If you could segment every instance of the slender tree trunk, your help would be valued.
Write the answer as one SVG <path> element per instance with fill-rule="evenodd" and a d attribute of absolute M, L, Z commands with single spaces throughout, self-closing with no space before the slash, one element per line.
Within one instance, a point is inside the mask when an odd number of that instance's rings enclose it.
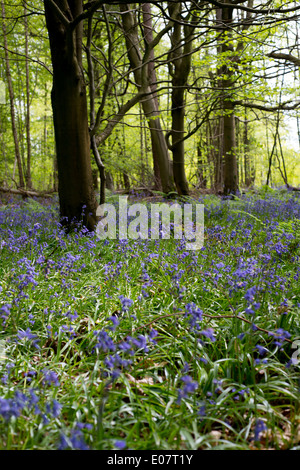
<path fill-rule="evenodd" d="M 144 40 L 147 47 L 153 40 L 153 30 L 151 10 L 151 4 L 149 3 L 142 4 L 143 24 Z M 157 93 L 157 81 L 156 72 L 154 66 L 154 52 L 152 48 L 149 55 L 149 62 L 147 66 L 148 70 L 148 78 L 150 87 L 153 94 L 152 98 L 158 111 L 159 105 Z M 157 152 L 153 134 L 154 132 L 150 133 L 152 147 L 153 159 L 153 165 L 155 188 L 156 190 L 161 191 L 162 189 L 162 184 L 160 174 L 159 159 L 159 155 L 155 152 Z"/>
<path fill-rule="evenodd" d="M 154 84 L 150 85 L 151 81 L 148 75 L 148 69 L 149 61 L 145 65 L 143 62 L 137 30 L 137 25 L 134 19 L 133 13 L 127 4 L 123 4 L 119 6 L 122 13 L 122 19 L 126 42 L 127 51 L 130 63 L 134 73 L 135 81 L 140 91 L 147 94 L 141 101 L 141 105 L 149 127 L 151 139 L 154 163 L 159 169 L 159 174 L 163 191 L 168 194 L 173 191 L 174 187 L 170 161 L 169 159 L 168 150 L 160 120 L 156 97 L 152 90 Z"/>
<path fill-rule="evenodd" d="M 92 171 L 93 181 L 93 185 L 95 190 L 98 190 L 98 177 L 99 173 L 97 168 L 93 168 Z"/>
<path fill-rule="evenodd" d="M 75 222 L 81 221 L 88 229 L 93 230 L 97 221 L 96 214 L 97 204 L 93 187 L 92 174 L 90 158 L 90 139 L 88 125 L 87 103 L 85 86 L 82 68 L 82 22 L 73 31 L 67 22 L 59 16 L 50 1 L 44 0 L 46 21 L 49 37 L 53 69 L 53 87 L 51 92 L 58 168 L 60 211 L 62 224 L 69 230 Z M 69 21 L 79 15 L 82 11 L 82 0 L 55 0 L 55 4 Z"/>
<path fill-rule="evenodd" d="M 244 177 L 245 186 L 248 187 L 251 185 L 250 163 L 249 148 L 249 140 L 248 123 L 247 118 L 246 116 L 244 131 L 244 169 L 245 179 Z"/>
<path fill-rule="evenodd" d="M 25 38 L 25 54 L 26 58 L 25 60 L 26 82 L 26 131 L 27 153 L 26 178 L 26 185 L 27 189 L 32 189 L 31 166 L 31 145 L 30 122 L 30 79 L 29 72 L 28 49 L 28 30 L 27 11 L 26 4 L 24 4 L 24 16 Z"/>
<path fill-rule="evenodd" d="M 94 70 L 93 62 L 92 58 L 91 53 L 92 27 L 92 18 L 89 18 L 88 27 L 88 37 L 86 49 L 88 66 L 89 84 L 90 108 L 90 129 L 93 129 L 95 125 L 95 99 L 96 91 L 95 87 Z M 106 184 L 105 167 L 99 152 L 94 133 L 91 137 L 91 147 L 94 157 L 97 166 L 99 171 L 100 177 L 100 205 L 105 204 L 105 186 Z"/>
<path fill-rule="evenodd" d="M 106 186 L 108 190 L 114 191 L 114 183 L 113 178 L 110 172 L 106 171 L 105 173 L 106 181 Z"/>
<path fill-rule="evenodd" d="M 126 191 L 129 191 L 130 189 L 130 180 L 128 174 L 125 172 L 123 172 L 124 188 L 125 186 Z"/>
<path fill-rule="evenodd" d="M 232 92 L 234 76 L 234 73 L 230 63 L 230 52 L 233 52 L 233 47 L 230 42 L 231 32 L 231 25 L 233 20 L 232 15 L 233 10 L 230 6 L 226 8 L 222 8 L 222 24 L 225 28 L 226 38 L 224 37 L 222 41 L 221 52 L 228 55 L 227 62 L 222 68 L 222 74 L 226 76 L 226 78 L 222 78 L 221 82 L 222 86 L 222 98 L 224 114 L 223 120 L 224 130 L 223 144 L 224 144 L 223 152 L 224 156 L 224 194 L 236 193 L 238 189 L 238 170 L 236 156 L 236 139 L 235 128 L 234 105 L 232 101 Z"/>
<path fill-rule="evenodd" d="M 182 25 L 175 21 L 171 36 L 171 49 L 170 57 L 171 61 L 169 69 L 172 79 L 172 92 L 171 96 L 172 104 L 172 108 L 171 112 L 172 118 L 172 144 L 171 148 L 173 156 L 173 173 L 178 195 L 188 195 L 189 191 L 185 172 L 184 147 L 185 109 L 185 90 L 191 66 L 192 41 L 191 39 L 192 29 L 186 26 L 184 29 L 184 38 L 182 34 Z M 169 12 L 171 17 L 175 14 L 175 10 L 179 7 L 171 2 L 169 4 Z M 180 5 L 177 14 L 181 13 L 181 3 Z"/>
<path fill-rule="evenodd" d="M 140 179 L 143 185 L 145 185 L 145 160 L 144 162 L 145 156 L 145 150 L 144 135 L 143 122 L 144 118 L 141 107 L 139 104 L 139 111 L 140 131 L 140 148 L 141 158 L 140 175 Z"/>
<path fill-rule="evenodd" d="M 235 129 L 234 108 L 230 101 L 224 103 L 224 146 L 224 194 L 236 193 L 238 186 L 238 172 L 236 156 L 235 151 L 236 146 Z"/>
<path fill-rule="evenodd" d="M 207 184 L 207 180 L 205 176 L 204 175 L 204 161 L 202 149 L 202 139 L 198 141 L 197 150 L 197 169 L 198 183 L 200 188 L 206 188 Z"/>
<path fill-rule="evenodd" d="M 6 26 L 5 22 L 6 18 L 4 2 L 1 0 L 2 14 L 2 25 L 4 45 L 5 56 L 6 70 L 6 75 L 7 79 L 10 102 L 11 121 L 15 150 L 15 156 L 17 164 L 19 177 L 19 187 L 24 189 L 24 180 L 21 159 L 18 137 L 16 120 L 15 111 L 14 94 L 12 80 L 10 70 L 10 62 L 8 53 L 7 36 Z"/>

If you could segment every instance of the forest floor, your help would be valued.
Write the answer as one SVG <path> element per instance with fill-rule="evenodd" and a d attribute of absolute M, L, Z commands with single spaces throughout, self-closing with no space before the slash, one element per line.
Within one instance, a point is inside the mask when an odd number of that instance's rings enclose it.
<path fill-rule="evenodd" d="M 204 246 L 198 250 L 186 250 L 186 240 L 100 240 L 80 227 L 66 236 L 58 222 L 58 205 L 55 199 L 24 200 L 1 194 L 0 224 L 0 449 L 70 449 L 197 450 L 300 449 L 299 369 L 300 345 L 300 194 L 284 191 L 259 191 L 230 201 L 208 194 L 194 195 L 187 202 L 204 204 L 205 223 Z M 145 195 L 128 199 L 148 205 L 156 200 Z M 118 194 L 109 194 L 107 202 L 118 205 Z"/>

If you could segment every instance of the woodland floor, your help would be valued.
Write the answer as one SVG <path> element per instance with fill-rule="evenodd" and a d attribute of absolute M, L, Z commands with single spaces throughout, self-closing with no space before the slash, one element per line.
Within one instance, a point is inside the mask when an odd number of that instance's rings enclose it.
<path fill-rule="evenodd" d="M 0 209 L 0 449 L 131 449 L 135 450 L 300 449 L 299 371 L 300 301 L 300 195 L 286 191 L 260 190 L 229 200 L 209 194 L 196 194 L 180 202 L 203 203 L 205 207 L 204 247 L 199 250 L 187 251 L 185 240 L 100 240 L 80 227 L 67 236 L 59 225 L 57 197 L 35 200 L 2 194 Z M 148 204 L 160 201 L 161 196 L 134 195 L 128 201 Z M 108 193 L 107 201 L 118 206 L 118 194 Z"/>

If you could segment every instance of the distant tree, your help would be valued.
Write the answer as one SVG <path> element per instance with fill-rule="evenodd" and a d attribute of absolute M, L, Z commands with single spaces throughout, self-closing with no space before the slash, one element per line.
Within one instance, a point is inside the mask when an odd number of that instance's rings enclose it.
<path fill-rule="evenodd" d="M 152 65 L 154 59 L 153 50 L 154 45 L 158 43 L 162 36 L 168 32 L 172 26 L 172 21 L 156 35 L 154 40 L 153 35 L 149 9 L 144 8 L 143 15 L 144 19 L 143 21 L 145 41 L 145 53 L 141 49 L 141 43 L 138 32 L 139 28 L 138 22 L 136 21 L 134 13 L 127 3 L 119 7 L 122 13 L 122 24 L 125 36 L 127 52 L 130 63 L 139 92 L 143 94 L 143 98 L 140 100 L 143 111 L 147 120 L 150 132 L 154 162 L 154 166 L 157 165 L 162 189 L 166 194 L 174 190 L 173 176 L 166 142 L 161 123 L 160 112 L 156 92 L 155 76 L 155 72 Z"/>
<path fill-rule="evenodd" d="M 2 17 L 2 26 L 4 45 L 5 57 L 6 71 L 6 75 L 8 86 L 10 105 L 10 109 L 12 130 L 15 150 L 15 159 L 17 163 L 19 178 L 19 187 L 24 189 L 25 185 L 21 157 L 17 127 L 16 115 L 15 110 L 15 97 L 11 73 L 10 62 L 7 40 L 6 19 L 6 15 L 4 1 L 1 1 Z"/>

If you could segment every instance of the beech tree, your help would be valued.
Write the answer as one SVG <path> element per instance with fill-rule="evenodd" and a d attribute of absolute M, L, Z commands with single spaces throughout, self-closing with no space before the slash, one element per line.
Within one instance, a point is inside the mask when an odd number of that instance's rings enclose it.
<path fill-rule="evenodd" d="M 188 195 L 189 191 L 185 168 L 185 150 L 184 146 L 185 130 L 185 98 L 187 85 L 191 67 L 193 47 L 193 40 L 195 29 L 197 25 L 197 10 L 191 8 L 186 16 L 184 25 L 179 21 L 182 10 L 182 4 L 176 5 L 170 1 L 168 7 L 170 15 L 175 19 L 171 34 L 171 49 L 169 53 L 169 72 L 171 76 L 172 83 L 171 98 L 171 116 L 172 114 L 171 130 L 168 134 L 172 135 L 172 145 L 169 144 L 169 148 L 172 152 L 173 156 L 173 173 L 178 195 Z"/>
<path fill-rule="evenodd" d="M 82 66 L 82 51 L 83 25 L 80 17 L 83 13 L 83 7 L 82 0 L 44 0 L 45 13 L 50 45 L 53 71 L 53 86 L 51 94 L 55 135 L 58 173 L 58 188 L 60 204 L 60 213 L 62 224 L 69 229 L 74 222 L 82 221 L 87 228 L 91 230 L 95 229 L 97 204 L 94 192 L 90 156 L 90 137 L 89 133 L 86 89 Z"/>
<path fill-rule="evenodd" d="M 127 3 L 120 6 L 122 14 L 122 23 L 125 35 L 127 51 L 132 70 L 133 70 L 135 80 L 140 92 L 145 96 L 141 100 L 141 104 L 150 130 L 154 162 L 158 166 L 160 179 L 163 191 L 167 194 L 174 190 L 173 181 L 172 170 L 169 157 L 168 150 L 159 115 L 158 103 L 155 91 L 155 83 L 152 82 L 153 76 L 153 70 L 149 73 L 149 67 L 153 58 L 153 48 L 167 31 L 171 29 L 174 22 L 170 21 L 167 26 L 160 31 L 152 41 L 149 41 L 149 30 L 145 36 L 145 41 L 146 49 L 143 55 L 140 48 L 140 42 L 138 34 L 138 25 L 134 18 L 134 14 Z M 146 25 L 149 29 L 149 21 Z M 144 17 L 146 13 L 144 10 Z"/>

